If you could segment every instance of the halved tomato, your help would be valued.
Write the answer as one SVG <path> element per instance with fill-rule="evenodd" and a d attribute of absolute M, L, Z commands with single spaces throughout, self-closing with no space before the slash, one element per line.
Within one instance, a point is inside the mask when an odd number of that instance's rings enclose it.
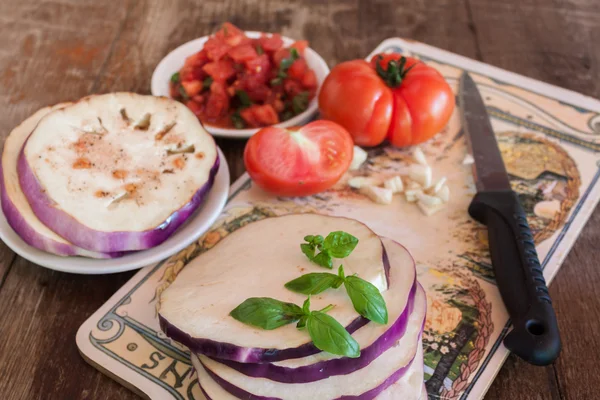
<path fill-rule="evenodd" d="M 277 127 L 267 127 L 262 129 L 250 138 L 246 146 L 244 154 L 244 160 L 247 171 L 256 184 L 266 191 L 279 196 L 305 196 L 315 194 L 331 188 L 342 176 L 348 168 L 351 162 L 353 154 L 353 143 L 350 134 L 341 126 L 333 122 L 320 120 L 312 122 L 302 127 L 289 129 Z"/>

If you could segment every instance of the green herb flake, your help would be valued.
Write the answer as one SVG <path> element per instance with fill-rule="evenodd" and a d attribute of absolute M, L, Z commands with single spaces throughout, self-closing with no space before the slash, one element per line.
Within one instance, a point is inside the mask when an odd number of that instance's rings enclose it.
<path fill-rule="evenodd" d="M 242 108 L 244 108 L 248 107 L 252 105 L 252 102 L 249 96 L 246 91 L 242 90 L 236 90 L 236 95 L 240 101 Z"/>
<path fill-rule="evenodd" d="M 271 86 L 278 86 L 282 84 L 283 83 L 283 79 L 279 77 L 276 77 L 270 81 Z"/>
<path fill-rule="evenodd" d="M 245 122 L 241 116 L 239 112 L 239 110 L 238 110 L 231 115 L 231 120 L 233 124 L 236 129 L 243 129 L 246 127 Z"/>
<path fill-rule="evenodd" d="M 173 74 L 172 75 L 170 79 L 171 82 L 176 83 L 180 82 L 180 74 L 181 73 L 177 72 Z"/>
<path fill-rule="evenodd" d="M 185 101 L 189 100 L 189 97 L 187 93 L 183 87 L 184 86 L 179 86 L 178 90 L 183 100 Z"/>
<path fill-rule="evenodd" d="M 214 80 L 213 79 L 213 78 L 209 76 L 203 80 L 203 89 L 209 89 Z"/>
<path fill-rule="evenodd" d="M 308 108 L 309 98 L 309 93 L 305 91 L 300 93 L 293 97 L 292 102 L 292 109 L 294 114 L 297 115 L 303 112 Z"/>
<path fill-rule="evenodd" d="M 261 45 L 257 45 L 256 47 L 256 51 L 258 55 L 260 55 L 264 54 L 264 51 Z"/>

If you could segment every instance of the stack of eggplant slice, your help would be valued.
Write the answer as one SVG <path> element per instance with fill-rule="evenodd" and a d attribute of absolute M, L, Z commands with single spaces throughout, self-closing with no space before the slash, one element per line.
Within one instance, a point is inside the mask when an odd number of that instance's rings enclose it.
<path fill-rule="evenodd" d="M 63 256 L 82 256 L 96 258 L 114 258 L 129 252 L 151 248 L 165 241 L 200 205 L 212 186 L 219 164 L 217 149 L 213 139 L 184 105 L 170 99 L 126 93 L 114 93 L 87 97 L 73 103 L 65 103 L 39 110 L 12 131 L 6 140 L 2 156 L 1 191 L 2 208 L 9 224 L 26 243 L 45 252 Z"/>
<path fill-rule="evenodd" d="M 254 222 L 229 234 L 214 247 L 191 261 L 160 297 L 159 317 L 162 328 L 166 335 L 189 348 L 202 390 L 208 399 L 309 399 L 321 400 L 344 399 L 423 399 L 427 397 L 423 384 L 423 365 L 421 337 L 426 311 L 425 292 L 416 279 L 415 263 L 409 252 L 393 240 L 379 237 L 365 225 L 352 219 L 311 214 L 293 214 Z M 269 298 L 300 305 L 307 297 L 283 285 L 303 274 L 321 273 L 325 270 L 299 250 L 305 236 L 344 231 L 358 239 L 358 245 L 347 258 L 333 260 L 333 272 L 342 264 L 346 276 L 358 276 L 378 289 L 387 306 L 387 323 L 377 323 L 360 316 L 344 290 L 331 288 L 310 297 L 310 310 L 328 309 L 327 313 L 341 324 L 360 347 L 360 355 L 351 357 L 320 351 L 304 329 L 299 329 L 295 323 L 287 324 L 268 330 L 242 323 L 229 313 L 248 298 Z"/>

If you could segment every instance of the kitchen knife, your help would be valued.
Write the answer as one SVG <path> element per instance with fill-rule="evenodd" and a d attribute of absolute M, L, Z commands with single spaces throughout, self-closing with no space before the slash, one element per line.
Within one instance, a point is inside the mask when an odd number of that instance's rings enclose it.
<path fill-rule="evenodd" d="M 505 347 L 529 363 L 536 365 L 548 365 L 558 357 L 561 347 L 561 343 L 555 314 L 535 247 L 532 234 L 523 209 L 516 194 L 511 188 L 509 180 L 485 106 L 475 83 L 468 73 L 464 72 L 460 78 L 459 89 L 459 103 L 461 110 L 462 127 L 468 139 L 469 147 L 474 160 L 473 170 L 477 192 L 469 207 L 469 214 L 476 220 L 486 225 L 488 229 L 488 239 L 492 264 L 497 285 L 512 322 L 513 329 L 504 340 Z"/>

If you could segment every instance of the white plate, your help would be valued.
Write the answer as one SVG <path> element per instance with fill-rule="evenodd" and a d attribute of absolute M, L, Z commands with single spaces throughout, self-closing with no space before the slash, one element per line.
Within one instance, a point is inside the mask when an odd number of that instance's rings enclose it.
<path fill-rule="evenodd" d="M 160 245 L 153 248 L 133 253 L 119 258 L 109 259 L 94 259 L 74 256 L 70 257 L 59 256 L 44 252 L 30 246 L 20 238 L 7 222 L 4 214 L 0 211 L 0 238 L 15 252 L 24 258 L 39 265 L 52 269 L 65 272 L 85 274 L 103 274 L 114 273 L 136 269 L 161 261 L 181 250 L 190 244 L 210 228 L 221 212 L 227 200 L 230 182 L 228 164 L 222 152 L 219 148 L 220 166 L 215 178 L 215 182 L 202 206 L 168 239 Z"/>
<path fill-rule="evenodd" d="M 151 93 L 155 96 L 164 96 L 169 97 L 169 82 L 171 77 L 175 72 L 179 71 L 184 64 L 186 58 L 200 51 L 207 40 L 210 36 L 205 36 L 186 43 L 178 47 L 161 60 L 154 71 L 151 80 Z M 320 88 L 325 78 L 329 72 L 329 68 L 323 58 L 311 48 L 307 48 L 304 55 L 308 65 L 315 72 L 318 83 L 318 88 Z M 302 125 L 309 122 L 316 114 L 318 110 L 317 95 L 310 103 L 306 111 L 294 117 L 274 126 L 289 127 Z M 248 138 L 260 129 L 228 129 L 215 127 L 208 125 L 204 125 L 205 129 L 215 136 L 234 138 Z M 259 38 L 262 32 L 246 31 L 246 35 L 251 38 Z M 290 45 L 295 41 L 288 37 L 282 37 L 285 47 Z"/>

